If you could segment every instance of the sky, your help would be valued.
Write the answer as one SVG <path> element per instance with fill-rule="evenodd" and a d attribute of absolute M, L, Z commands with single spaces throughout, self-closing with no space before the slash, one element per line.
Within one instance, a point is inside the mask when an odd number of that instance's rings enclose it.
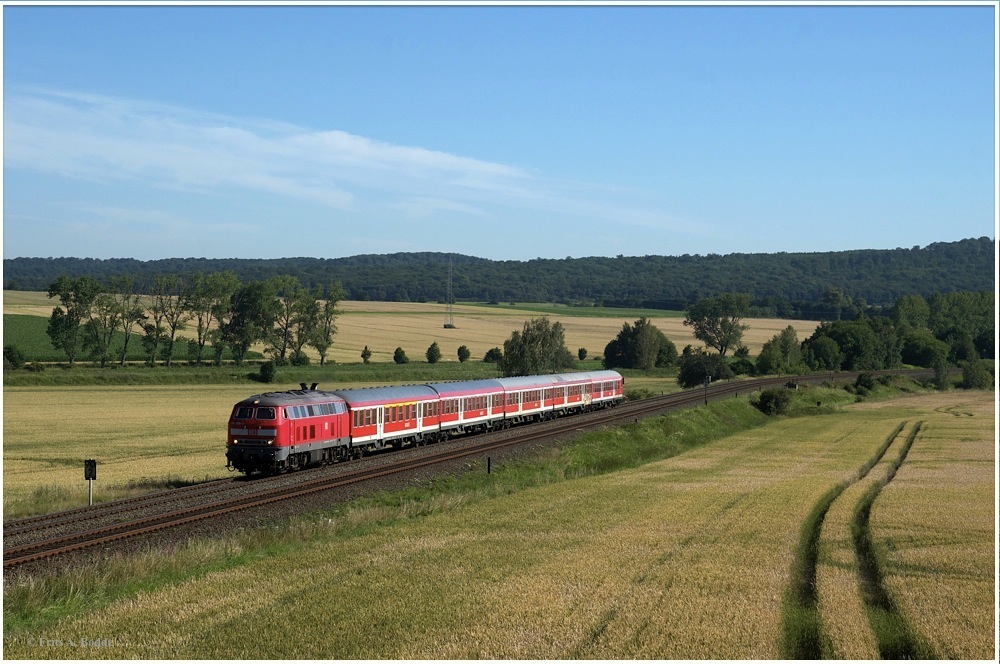
<path fill-rule="evenodd" d="M 450 252 L 498 260 L 572 257 L 839 251 L 921 246 L 995 234 L 995 6 L 962 6 L 207 6 L 3 6 L 3 257 L 182 258 L 335 257 L 415 251 Z"/>

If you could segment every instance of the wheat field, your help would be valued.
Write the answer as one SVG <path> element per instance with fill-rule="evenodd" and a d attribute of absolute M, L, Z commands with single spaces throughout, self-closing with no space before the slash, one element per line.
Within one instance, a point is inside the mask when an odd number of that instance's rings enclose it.
<path fill-rule="evenodd" d="M 912 620 L 942 653 L 985 659 L 994 656 L 992 542 L 993 488 L 983 488 L 980 467 L 992 468 L 993 452 L 986 444 L 995 422 L 990 393 L 947 393 L 846 408 L 830 415 L 781 420 L 637 469 L 555 484 L 468 504 L 350 537 L 317 537 L 281 553 L 128 598 L 25 637 L 14 636 L 4 643 L 7 657 L 442 659 L 555 659 L 559 658 L 770 659 L 780 657 L 780 605 L 800 525 L 817 498 L 867 461 L 900 420 L 921 415 L 933 434 L 913 445 L 914 462 L 877 502 L 874 526 L 879 542 L 894 541 L 892 586 Z M 971 504 L 972 519 L 945 520 L 928 507 L 955 492 Z M 61 639 L 69 634 L 105 641 L 98 650 L 37 644 L 37 638 Z M 967 454 L 954 458 L 934 445 L 965 439 Z M 837 651 L 847 656 L 871 654 L 861 627 L 858 643 Z M 827 611 L 855 611 L 845 599 L 830 595 Z M 915 505 L 906 484 L 928 495 Z M 960 418 L 947 409 L 957 404 L 973 416 Z M 945 592 L 957 578 L 966 580 L 955 591 Z M 949 561 L 924 559 L 942 552 Z"/>

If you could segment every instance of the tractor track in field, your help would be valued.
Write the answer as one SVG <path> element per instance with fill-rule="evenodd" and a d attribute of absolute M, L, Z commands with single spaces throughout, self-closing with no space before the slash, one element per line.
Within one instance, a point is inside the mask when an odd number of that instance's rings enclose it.
<path fill-rule="evenodd" d="M 425 447 L 408 447 L 390 454 L 375 454 L 354 462 L 340 463 L 268 478 L 220 480 L 59 513 L 4 522 L 4 575 L 19 569 L 26 571 L 88 551 L 103 555 L 173 545 L 179 533 L 212 535 L 227 529 L 253 527 L 377 491 L 405 487 L 443 473 L 464 472 L 488 455 L 495 455 L 499 461 L 529 455 L 538 447 L 592 428 L 626 424 L 667 411 L 701 404 L 708 401 L 796 381 L 800 383 L 850 379 L 857 374 L 838 373 L 727 382 L 623 404 L 616 408 L 560 418 L 537 424 L 459 438 Z"/>
<path fill-rule="evenodd" d="M 850 526 L 857 576 L 858 590 L 882 659 L 935 659 L 933 652 L 907 622 L 894 603 L 883 583 L 881 567 L 870 532 L 869 521 L 872 506 L 882 490 L 894 477 L 925 423 L 919 420 L 905 435 L 897 457 L 889 466 L 885 476 L 875 481 L 859 499 L 852 512 Z M 818 500 L 804 522 L 786 593 L 783 611 L 783 642 L 784 656 L 791 659 L 819 659 L 824 657 L 823 621 L 819 610 L 816 580 L 820 537 L 825 517 L 833 504 L 848 488 L 863 480 L 904 434 L 911 422 L 903 421 L 890 433 L 871 459 L 863 465 L 851 479 L 835 485 Z"/>

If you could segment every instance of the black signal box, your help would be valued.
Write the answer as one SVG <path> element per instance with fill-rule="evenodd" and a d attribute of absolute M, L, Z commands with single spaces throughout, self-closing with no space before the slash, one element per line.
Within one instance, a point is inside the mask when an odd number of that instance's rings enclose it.
<path fill-rule="evenodd" d="M 85 476 L 84 480 L 97 480 L 97 464 L 96 460 L 85 460 L 84 464 Z"/>

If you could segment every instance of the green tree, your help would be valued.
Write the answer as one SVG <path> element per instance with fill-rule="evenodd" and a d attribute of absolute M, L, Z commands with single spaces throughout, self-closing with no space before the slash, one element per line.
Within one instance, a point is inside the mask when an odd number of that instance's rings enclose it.
<path fill-rule="evenodd" d="M 686 388 L 698 387 L 704 384 L 706 377 L 713 381 L 732 378 L 733 374 L 725 359 L 721 354 L 707 353 L 700 349 L 692 349 L 689 345 L 681 355 L 678 370 L 677 382 L 680 386 Z"/>
<path fill-rule="evenodd" d="M 988 390 L 993 388 L 994 384 L 994 379 L 988 368 L 986 363 L 978 358 L 974 358 L 966 361 L 963 365 L 962 382 L 962 387 L 966 389 Z"/>
<path fill-rule="evenodd" d="M 409 360 L 405 352 L 401 347 L 397 347 L 394 352 L 393 360 L 397 364 L 405 364 L 409 362 Z"/>
<path fill-rule="evenodd" d="M 676 361 L 677 354 L 675 345 L 657 328 L 646 318 L 642 317 L 632 325 L 626 322 L 617 336 L 604 348 L 604 367 L 608 369 L 619 367 L 646 370 L 673 365 Z"/>
<path fill-rule="evenodd" d="M 499 364 L 502 358 L 502 352 L 499 347 L 495 347 L 490 349 L 486 352 L 484 356 L 483 361 L 487 363 L 494 363 Z"/>
<path fill-rule="evenodd" d="M 586 358 L 588 354 L 588 352 L 586 348 L 582 347 L 578 349 L 578 353 L 577 355 L 579 360 L 582 361 L 586 360 Z"/>
<path fill-rule="evenodd" d="M 756 362 L 756 371 L 758 375 L 777 374 L 788 374 L 796 372 L 802 363 L 802 352 L 800 344 L 797 338 L 797 334 L 793 327 L 789 325 L 764 344 Z"/>
<path fill-rule="evenodd" d="M 231 271 L 206 274 L 196 273 L 191 276 L 191 285 L 184 298 L 184 309 L 196 323 L 196 337 L 194 345 L 196 352 L 193 358 L 198 365 L 202 364 L 205 346 L 210 342 L 216 345 L 216 361 L 221 360 L 221 350 L 225 343 L 219 330 L 227 320 L 233 295 L 241 285 L 235 274 Z"/>
<path fill-rule="evenodd" d="M 118 328 L 120 317 L 120 307 L 113 294 L 105 291 L 98 294 L 91 309 L 90 315 L 85 325 L 85 333 L 84 344 L 90 353 L 90 357 L 97 361 L 102 368 L 106 367 L 114 351 L 113 345 L 115 332 Z"/>
<path fill-rule="evenodd" d="M 435 340 L 428 348 L 425 354 L 428 363 L 432 364 L 436 364 L 441 358 L 442 354 L 439 345 Z"/>
<path fill-rule="evenodd" d="M 341 312 L 337 305 L 345 298 L 345 292 L 340 282 L 333 282 L 327 286 L 325 296 L 320 307 L 318 320 L 310 344 L 320 353 L 320 365 L 324 366 L 326 356 L 333 343 L 333 338 L 337 331 L 336 320 Z M 363 362 L 368 363 L 362 353 Z M 371 352 L 366 346 L 369 356 Z"/>
<path fill-rule="evenodd" d="M 372 354 L 372 352 L 369 347 L 365 345 L 361 353 L 361 357 L 364 364 L 369 364 Z"/>
<path fill-rule="evenodd" d="M 246 353 L 252 344 L 269 339 L 280 311 L 280 305 L 277 299 L 274 283 L 268 280 L 249 283 L 239 288 L 231 297 L 229 310 L 230 314 L 229 320 L 223 323 L 220 329 L 221 340 L 231 349 L 233 358 L 237 365 L 242 365 Z"/>
<path fill-rule="evenodd" d="M 308 295 L 298 278 L 290 275 L 280 275 L 272 278 L 272 286 L 277 294 L 277 313 L 275 327 L 269 336 L 269 350 L 275 360 L 276 365 L 282 365 L 287 363 L 288 350 L 293 338 L 293 325 L 303 306 L 303 301 Z"/>
<path fill-rule="evenodd" d="M 930 317 L 930 308 L 926 300 L 920 294 L 908 294 L 898 298 L 891 311 L 891 318 L 896 328 L 905 334 L 909 332 L 926 328 Z"/>
<path fill-rule="evenodd" d="M 114 301 L 117 311 L 118 323 L 123 333 L 123 344 L 121 349 L 120 366 L 125 366 L 130 341 L 137 325 L 141 329 L 146 319 L 140 296 L 133 277 L 127 276 L 112 278 L 109 283 L 109 291 Z"/>
<path fill-rule="evenodd" d="M 560 322 L 552 324 L 546 316 L 526 321 L 521 332 L 514 331 L 509 339 L 504 342 L 503 352 L 498 366 L 503 376 L 519 376 L 552 373 L 573 367 L 573 358 L 564 341 L 564 330 Z"/>
<path fill-rule="evenodd" d="M 84 333 L 81 326 L 90 318 L 91 309 L 102 287 L 95 279 L 86 276 L 74 279 L 62 274 L 48 288 L 48 298 L 59 297 L 62 308 L 54 308 L 47 327 L 47 332 L 53 347 L 66 353 L 70 365 L 73 365 L 83 343 Z"/>
<path fill-rule="evenodd" d="M 819 336 L 808 339 L 801 344 L 803 359 L 810 368 L 820 370 L 840 371 L 844 357 L 837 342 L 829 336 Z"/>
<path fill-rule="evenodd" d="M 717 297 L 698 300 L 688 310 L 683 324 L 692 327 L 695 338 L 718 351 L 723 358 L 729 349 L 739 345 L 743 333 L 749 326 L 739 322 L 749 314 L 750 296 L 746 294 L 727 293 Z"/>
<path fill-rule="evenodd" d="M 9 364 L 10 368 L 15 369 L 19 369 L 23 367 L 26 361 L 24 353 L 16 346 L 12 344 L 8 344 L 3 346 L 3 355 L 5 362 Z"/>
<path fill-rule="evenodd" d="M 457 353 L 458 358 L 460 363 L 464 363 L 471 357 L 471 352 L 466 345 L 463 345 L 458 348 Z"/>

